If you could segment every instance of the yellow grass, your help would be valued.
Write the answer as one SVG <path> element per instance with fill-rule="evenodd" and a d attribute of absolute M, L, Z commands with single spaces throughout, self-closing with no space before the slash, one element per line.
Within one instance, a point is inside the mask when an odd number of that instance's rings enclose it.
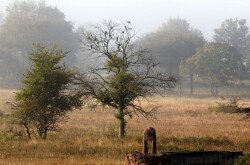
<path fill-rule="evenodd" d="M 248 155 L 250 152 L 250 124 L 249 120 L 243 119 L 244 114 L 237 114 L 217 112 L 211 112 L 207 108 L 215 105 L 219 98 L 206 97 L 202 99 L 193 97 L 170 96 L 165 98 L 155 97 L 156 102 L 159 107 L 157 115 L 157 120 L 148 120 L 141 118 L 134 117 L 133 119 L 127 119 L 128 121 L 126 138 L 121 140 L 117 138 L 118 130 L 118 123 L 113 115 L 114 110 L 107 108 L 97 107 L 97 109 L 91 111 L 85 107 L 80 110 L 76 110 L 70 113 L 68 122 L 60 124 L 62 129 L 59 133 L 50 133 L 47 141 L 35 140 L 29 141 L 22 139 L 7 139 L 4 135 L 0 135 L 0 164 L 123 164 L 126 153 L 137 150 L 142 151 L 142 133 L 145 128 L 151 126 L 155 128 L 157 132 L 157 136 L 158 152 L 171 151 L 196 150 L 218 150 L 243 151 Z M 10 94 L 14 91 L 1 90 L 2 95 L 0 99 L 4 101 L 5 97 L 11 100 L 14 95 Z M 250 99 L 245 99 L 240 102 L 250 107 Z M 4 129 L 4 121 L 0 118 L 0 130 Z M 1 108 L 8 109 L 5 104 L 1 104 Z"/>

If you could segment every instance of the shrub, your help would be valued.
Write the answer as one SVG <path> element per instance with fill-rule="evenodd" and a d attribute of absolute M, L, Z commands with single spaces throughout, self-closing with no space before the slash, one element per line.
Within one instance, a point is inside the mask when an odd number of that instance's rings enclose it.
<path fill-rule="evenodd" d="M 215 111 L 229 113 L 234 113 L 238 112 L 242 109 L 242 105 L 239 104 L 240 98 L 238 97 L 230 97 L 228 98 L 222 97 L 222 100 L 219 102 L 217 102 L 217 106 L 213 107 L 209 107 L 210 112 L 211 111 Z"/>
<path fill-rule="evenodd" d="M 75 73 L 64 65 L 61 65 L 61 60 L 68 54 L 61 50 L 55 49 L 48 49 L 42 46 L 37 45 L 35 50 L 30 54 L 30 59 L 32 63 L 30 68 L 24 76 L 23 85 L 20 91 L 16 93 L 15 100 L 11 106 L 14 111 L 12 114 L 13 119 L 13 123 L 21 126 L 26 132 L 29 138 L 31 139 L 31 133 L 35 130 L 38 134 L 41 139 L 46 139 L 48 131 L 55 131 L 59 129 L 58 123 L 67 119 L 67 112 L 82 105 L 81 99 L 81 95 L 76 91 L 72 90 L 74 77 Z"/>

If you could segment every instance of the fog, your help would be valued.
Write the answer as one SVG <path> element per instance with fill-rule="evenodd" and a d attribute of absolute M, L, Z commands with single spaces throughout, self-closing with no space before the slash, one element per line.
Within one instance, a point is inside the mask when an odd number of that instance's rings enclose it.
<path fill-rule="evenodd" d="M 200 29 L 203 33 L 206 39 L 211 40 L 214 28 L 219 27 L 222 21 L 229 18 L 243 18 L 250 21 L 250 15 L 249 11 L 250 5 L 250 0 L 93 0 L 89 1 L 75 0 L 46 0 L 48 5 L 57 6 L 66 15 L 66 19 L 72 21 L 77 26 L 92 23 L 98 23 L 104 20 L 111 19 L 117 21 L 126 20 L 130 20 L 137 31 L 139 36 L 156 29 L 170 17 L 178 17 L 185 18 L 194 27 Z M 3 13 L 7 4 L 15 0 L 1 0 L 0 7 L 0 13 Z M 247 24 L 250 25 L 248 21 Z"/>
<path fill-rule="evenodd" d="M 202 80 L 202 86 L 209 84 L 216 87 L 216 93 L 218 85 L 223 85 L 234 84 L 238 85 L 243 84 L 242 80 L 250 80 L 250 39 L 249 30 L 250 14 L 249 10 L 250 4 L 248 0 L 163 0 L 97 0 L 87 1 L 73 0 L 69 1 L 55 0 L 1 0 L 0 10 L 0 86 L 17 86 L 21 81 L 25 72 L 30 66 L 30 62 L 28 56 L 33 49 L 33 43 L 39 43 L 47 47 L 56 46 L 65 51 L 69 52 L 64 61 L 69 67 L 85 72 L 89 66 L 104 66 L 108 62 L 102 58 L 96 59 L 95 55 L 91 57 L 93 45 L 99 50 L 100 43 L 103 43 L 103 37 L 107 42 L 113 41 L 103 50 L 112 51 L 106 53 L 113 55 L 117 53 L 121 56 L 120 43 L 118 43 L 119 37 L 123 42 L 126 32 L 130 37 L 130 29 L 134 29 L 135 34 L 123 44 L 130 44 L 127 48 L 135 46 L 135 51 L 142 47 L 150 50 L 150 55 L 154 58 L 153 66 L 159 63 L 159 69 L 168 74 L 172 74 L 182 80 L 187 87 L 189 77 L 190 82 L 199 84 Z M 97 36 L 93 38 L 93 43 L 88 43 L 84 45 L 81 41 L 84 37 L 82 30 L 89 30 L 93 32 L 93 25 L 100 25 L 99 31 L 94 32 L 90 37 Z M 117 31 L 108 35 L 114 38 L 107 39 L 107 28 L 103 30 L 105 20 L 120 24 Z M 193 84 L 190 86 L 193 90 Z"/>

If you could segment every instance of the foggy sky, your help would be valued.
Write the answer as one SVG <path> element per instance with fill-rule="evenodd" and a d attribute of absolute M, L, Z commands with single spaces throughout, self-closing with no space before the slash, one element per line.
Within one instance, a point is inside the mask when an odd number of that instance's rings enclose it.
<path fill-rule="evenodd" d="M 229 18 L 235 18 L 235 17 L 248 19 L 247 20 L 248 27 L 250 24 L 250 0 L 47 0 L 47 5 L 57 6 L 66 15 L 66 19 L 72 21 L 77 26 L 92 23 L 98 23 L 102 21 L 111 19 L 117 21 L 121 21 L 130 20 L 139 35 L 155 30 L 171 17 L 177 17 L 186 18 L 189 23 L 195 28 L 201 29 L 206 39 L 211 39 L 214 29 L 219 27 L 222 21 Z M 14 0 L 0 0 L 0 13 L 3 13 L 6 5 Z"/>

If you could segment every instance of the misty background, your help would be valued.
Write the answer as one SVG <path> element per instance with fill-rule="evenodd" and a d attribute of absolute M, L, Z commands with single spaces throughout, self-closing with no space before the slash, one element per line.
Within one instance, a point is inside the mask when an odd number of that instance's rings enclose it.
<path fill-rule="evenodd" d="M 92 25 L 97 24 L 101 24 L 105 20 L 111 20 L 118 23 L 125 23 L 129 21 L 135 31 L 136 36 L 133 41 L 137 47 L 144 47 L 150 49 L 152 55 L 156 61 L 160 62 L 160 69 L 167 74 L 172 74 L 179 78 L 182 85 L 189 86 L 192 94 L 194 85 L 203 86 L 210 86 L 211 93 L 215 92 L 217 95 L 217 87 L 232 84 L 247 87 L 248 83 L 242 81 L 250 80 L 250 44 L 249 25 L 250 15 L 249 11 L 250 3 L 248 0 L 206 0 L 202 1 L 198 0 L 138 0 L 134 1 L 130 0 L 123 1 L 119 0 L 97 0 L 87 1 L 73 0 L 69 1 L 53 0 L 1 0 L 0 9 L 0 86 L 4 88 L 15 88 L 20 86 L 23 76 L 26 70 L 30 65 L 28 58 L 28 54 L 32 51 L 34 43 L 39 43 L 48 47 L 55 46 L 69 52 L 64 62 L 71 67 L 82 71 L 86 70 L 91 65 L 100 65 L 102 60 L 93 58 L 88 52 L 84 51 L 80 42 L 83 32 L 87 30 L 92 30 Z"/>
<path fill-rule="evenodd" d="M 73 22 L 75 28 L 78 26 L 88 24 L 98 23 L 102 21 L 111 19 L 115 21 L 130 20 L 138 33 L 138 35 L 142 35 L 148 32 L 155 30 L 170 17 L 178 17 L 185 18 L 194 27 L 199 29 L 203 32 L 205 39 L 211 40 L 212 38 L 214 28 L 219 27 L 222 21 L 229 18 L 244 18 L 250 21 L 250 15 L 249 10 L 250 4 L 250 0 L 93 0 L 89 1 L 75 0 L 46 0 L 46 3 L 50 6 L 55 6 L 65 14 L 67 20 Z M 16 0 L 1 0 L 0 7 L 0 13 L 4 14 L 7 5 L 15 1 Z M 248 21 L 247 23 L 248 27 L 250 25 Z"/>

